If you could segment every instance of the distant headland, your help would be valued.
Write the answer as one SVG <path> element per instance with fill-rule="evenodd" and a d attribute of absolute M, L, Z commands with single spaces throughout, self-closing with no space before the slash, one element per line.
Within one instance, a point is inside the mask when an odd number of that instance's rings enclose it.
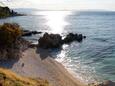
<path fill-rule="evenodd" d="M 20 14 L 16 12 L 13 10 L 12 10 L 8 7 L 7 6 L 5 7 L 0 6 L 0 19 L 3 18 L 16 16 L 23 16 L 25 14 Z"/>

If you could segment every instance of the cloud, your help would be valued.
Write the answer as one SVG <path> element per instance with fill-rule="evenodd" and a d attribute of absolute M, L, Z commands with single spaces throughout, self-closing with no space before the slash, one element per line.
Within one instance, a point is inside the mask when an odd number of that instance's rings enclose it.
<path fill-rule="evenodd" d="M 11 0 L 8 2 L 7 3 L 6 0 L 0 0 L 1 1 L 5 1 L 6 4 L 9 6 L 13 8 L 31 8 L 46 9 L 54 9 L 52 10 L 59 9 L 70 9 L 68 10 L 75 9 L 77 10 L 82 9 L 106 9 L 115 10 L 115 0 Z"/>

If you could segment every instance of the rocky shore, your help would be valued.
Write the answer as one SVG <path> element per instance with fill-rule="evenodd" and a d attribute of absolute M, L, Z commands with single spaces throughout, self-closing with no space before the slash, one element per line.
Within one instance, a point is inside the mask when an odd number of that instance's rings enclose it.
<path fill-rule="evenodd" d="M 51 48 L 61 48 L 59 47 L 66 43 L 70 43 L 74 41 L 81 42 L 86 36 L 81 35 L 83 34 L 76 34 L 70 33 L 63 39 L 61 38 L 63 37 L 58 34 L 50 34 L 46 33 L 37 41 L 40 43 L 34 46 L 29 42 L 22 38 L 23 35 L 27 36 L 33 34 L 39 34 L 42 32 L 30 31 L 23 31 L 21 27 L 17 24 L 12 24 L 6 23 L 2 25 L 0 25 L 0 67 L 8 68 L 9 69 L 23 76 L 35 78 L 41 77 L 39 78 L 47 79 L 52 85 L 53 86 L 86 86 L 88 85 L 84 83 L 78 79 L 74 78 L 64 67 L 64 66 L 53 59 L 53 58 L 48 49 Z M 94 83 L 87 86 L 115 86 L 115 83 L 111 81 L 105 81 L 107 82 L 99 83 Z M 36 85 L 31 85 L 34 86 Z M 14 84 L 13 86 L 15 86 Z"/>
<path fill-rule="evenodd" d="M 40 49 L 37 47 L 30 48 L 31 44 L 31 43 L 22 38 L 23 31 L 21 27 L 17 24 L 12 24 L 6 23 L 0 26 L 0 66 L 8 69 L 12 70 L 18 74 L 22 75 L 23 76 L 35 78 L 39 78 L 39 77 L 49 81 L 52 85 L 53 86 L 83 86 L 79 81 L 79 79 L 76 83 L 76 79 L 73 78 L 65 69 L 61 64 L 55 61 L 47 50 L 44 50 Z M 36 85 L 31 85 L 34 86 Z"/>

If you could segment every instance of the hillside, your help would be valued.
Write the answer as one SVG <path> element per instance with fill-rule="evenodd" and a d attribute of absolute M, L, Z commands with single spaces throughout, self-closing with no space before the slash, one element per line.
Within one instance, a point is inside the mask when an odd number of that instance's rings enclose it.
<path fill-rule="evenodd" d="M 7 69 L 1 68 L 0 69 L 0 86 L 50 86 L 48 82 L 45 80 L 40 79 L 36 79 L 28 78 L 17 75 L 11 71 Z"/>

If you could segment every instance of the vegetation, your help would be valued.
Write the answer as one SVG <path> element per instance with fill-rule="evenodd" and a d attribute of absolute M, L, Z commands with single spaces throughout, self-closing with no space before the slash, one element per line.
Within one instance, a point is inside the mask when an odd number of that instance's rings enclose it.
<path fill-rule="evenodd" d="M 19 25 L 17 24 L 4 23 L 4 24 L 0 26 L 0 45 L 1 45 L 4 46 L 2 45 L 8 46 L 12 46 L 10 45 L 14 44 L 15 41 L 22 35 L 22 31 Z"/>
<path fill-rule="evenodd" d="M 37 79 L 35 79 L 24 77 L 17 75 L 11 71 L 3 68 L 0 68 L 0 86 L 50 86 L 47 80 Z"/>
<path fill-rule="evenodd" d="M 4 7 L 0 6 L 0 18 L 4 18 L 12 16 L 21 16 L 23 14 L 17 14 L 19 13 L 15 12 L 8 7 Z"/>
<path fill-rule="evenodd" d="M 9 8 L 7 7 L 1 7 L 0 5 L 0 18 L 3 18 L 11 16 L 11 12 Z"/>

